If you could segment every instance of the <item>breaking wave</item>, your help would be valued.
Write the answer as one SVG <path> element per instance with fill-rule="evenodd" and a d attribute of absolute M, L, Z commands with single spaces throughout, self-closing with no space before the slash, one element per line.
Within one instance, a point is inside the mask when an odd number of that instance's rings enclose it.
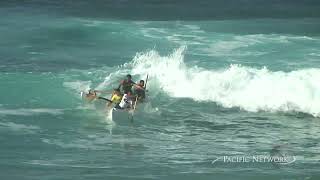
<path fill-rule="evenodd" d="M 198 67 L 189 67 L 184 61 L 184 57 L 185 47 L 181 47 L 168 56 L 161 56 L 157 51 L 153 50 L 143 53 L 138 53 L 134 58 L 132 64 L 132 73 L 144 77 L 149 73 L 150 79 L 150 88 L 154 90 L 160 89 L 170 96 L 191 98 L 197 101 L 212 101 L 225 107 L 238 107 L 245 110 L 254 112 L 261 111 L 269 111 L 273 112 L 280 111 L 287 112 L 294 111 L 306 113 L 316 116 L 320 116 L 320 69 L 316 68 L 303 69 L 289 72 L 277 71 L 272 71 L 265 67 L 260 68 L 260 69 L 233 64 L 224 69 L 206 69 Z"/>

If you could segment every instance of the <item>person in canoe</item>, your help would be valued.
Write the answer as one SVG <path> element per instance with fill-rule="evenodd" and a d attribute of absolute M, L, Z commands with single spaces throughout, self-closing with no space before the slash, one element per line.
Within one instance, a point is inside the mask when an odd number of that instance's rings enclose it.
<path fill-rule="evenodd" d="M 115 93 L 120 96 L 120 97 L 115 96 L 114 95 L 113 100 L 108 99 L 104 97 L 98 96 L 97 92 L 98 93 L 103 93 L 103 91 L 95 90 L 90 89 L 88 92 L 88 93 L 81 92 L 81 97 L 88 102 L 92 102 L 97 99 L 103 100 L 108 102 L 111 103 L 114 101 L 115 103 L 119 103 L 121 99 L 121 95 L 120 90 L 118 90 L 118 93 Z"/>
<path fill-rule="evenodd" d="M 134 94 L 138 99 L 139 101 L 143 101 L 145 97 L 145 84 L 144 80 L 140 80 L 140 82 L 136 85 L 134 87 Z"/>
<path fill-rule="evenodd" d="M 91 102 L 97 98 L 97 92 L 99 91 L 90 89 L 88 92 L 88 93 L 81 92 L 81 95 L 86 101 Z"/>
<path fill-rule="evenodd" d="M 121 100 L 120 103 L 118 103 L 115 107 L 115 108 L 120 109 L 129 109 L 133 108 L 134 102 L 133 100 L 134 98 L 130 92 L 127 93 L 123 95 Z"/>
<path fill-rule="evenodd" d="M 118 104 L 120 103 L 122 99 L 122 95 L 121 94 L 120 89 L 114 89 L 114 91 L 111 98 L 111 102 L 108 103 L 108 107 L 109 107 L 113 104 L 117 105 Z"/>
<path fill-rule="evenodd" d="M 126 77 L 126 79 L 122 80 L 119 85 L 118 89 L 119 89 L 123 88 L 122 89 L 123 94 L 127 94 L 129 91 L 132 95 L 132 86 L 136 85 L 136 84 L 133 80 L 132 82 L 132 77 L 129 73 Z"/>

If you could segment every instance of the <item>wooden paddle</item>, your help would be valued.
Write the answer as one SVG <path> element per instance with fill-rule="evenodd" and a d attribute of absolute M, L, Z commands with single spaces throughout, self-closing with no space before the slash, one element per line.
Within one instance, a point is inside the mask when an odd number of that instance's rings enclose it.
<path fill-rule="evenodd" d="M 149 77 L 147 73 L 147 77 L 145 83 L 144 89 L 146 90 L 147 86 L 148 78 Z"/>
<path fill-rule="evenodd" d="M 99 96 L 96 98 L 101 99 L 112 103 L 113 102 L 109 99 L 102 97 Z"/>
<path fill-rule="evenodd" d="M 138 98 L 138 96 L 136 96 L 135 101 L 131 115 L 131 121 L 133 121 L 133 116 L 136 109 Z M 148 80 L 148 76 L 149 77 L 147 73 L 147 79 L 146 77 L 144 89 L 146 91 L 147 84 Z"/>

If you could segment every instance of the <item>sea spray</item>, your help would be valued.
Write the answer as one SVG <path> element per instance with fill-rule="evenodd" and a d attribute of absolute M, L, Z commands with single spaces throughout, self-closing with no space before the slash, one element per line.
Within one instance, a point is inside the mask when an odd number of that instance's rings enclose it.
<path fill-rule="evenodd" d="M 153 50 L 143 53 L 138 53 L 134 58 L 132 62 L 132 73 L 142 75 L 149 74 L 154 84 L 151 88 L 156 88 L 160 89 L 172 97 L 184 97 L 191 98 L 197 101 L 213 101 L 225 107 L 238 107 L 245 110 L 254 112 L 259 111 L 282 111 L 284 112 L 295 111 L 307 113 L 316 116 L 320 116 L 320 69 L 316 68 L 303 69 L 289 72 L 277 71 L 270 71 L 267 67 L 257 68 L 248 67 L 237 64 L 232 64 L 228 67 L 224 69 L 207 69 L 196 67 L 189 67 L 184 62 L 184 58 L 185 46 L 177 49 L 171 54 L 167 56 L 161 56 L 157 51 Z"/>

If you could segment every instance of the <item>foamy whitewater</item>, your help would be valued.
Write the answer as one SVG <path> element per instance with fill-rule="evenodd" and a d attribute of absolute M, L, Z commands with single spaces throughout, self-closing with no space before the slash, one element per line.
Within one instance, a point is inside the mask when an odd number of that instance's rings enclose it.
<path fill-rule="evenodd" d="M 270 1 L 255 0 L 219 1 L 181 1 L 173 2 L 156 0 L 150 1 L 121 1 L 117 0 L 99 1 L 52 1 L 42 0 L 22 1 L 4 1 L 0 2 L 0 122 L 0 180 L 85 179 L 96 180 L 113 179 L 202 180 L 206 179 L 231 180 L 320 180 L 320 144 L 320 7 L 318 2 L 310 0 Z M 144 104 L 138 105 L 132 116 L 128 115 L 117 119 L 107 107 L 105 101 L 84 102 L 79 92 L 94 89 L 104 91 L 99 96 L 110 98 L 112 91 L 127 74 L 131 74 L 134 81 L 147 80 L 147 98 Z"/>
<path fill-rule="evenodd" d="M 158 52 L 154 50 L 144 53 L 138 53 L 134 58 L 132 64 L 132 73 L 140 75 L 140 77 L 145 77 L 148 73 L 153 82 L 153 91 L 157 91 L 159 88 L 172 97 L 187 97 L 197 101 L 211 101 L 228 108 L 235 107 L 239 107 L 244 110 L 256 112 L 259 111 L 269 111 L 273 112 L 282 111 L 286 112 L 291 111 L 304 112 L 316 116 L 320 115 L 320 68 L 310 68 L 287 72 L 279 71 L 272 72 L 266 67 L 261 67 L 260 69 L 247 67 L 236 64 L 231 64 L 228 68 L 220 69 L 206 69 L 195 66 L 189 67 L 184 63 L 184 54 L 185 48 L 182 47 L 176 50 L 171 54 L 167 56 L 160 56 Z"/>

